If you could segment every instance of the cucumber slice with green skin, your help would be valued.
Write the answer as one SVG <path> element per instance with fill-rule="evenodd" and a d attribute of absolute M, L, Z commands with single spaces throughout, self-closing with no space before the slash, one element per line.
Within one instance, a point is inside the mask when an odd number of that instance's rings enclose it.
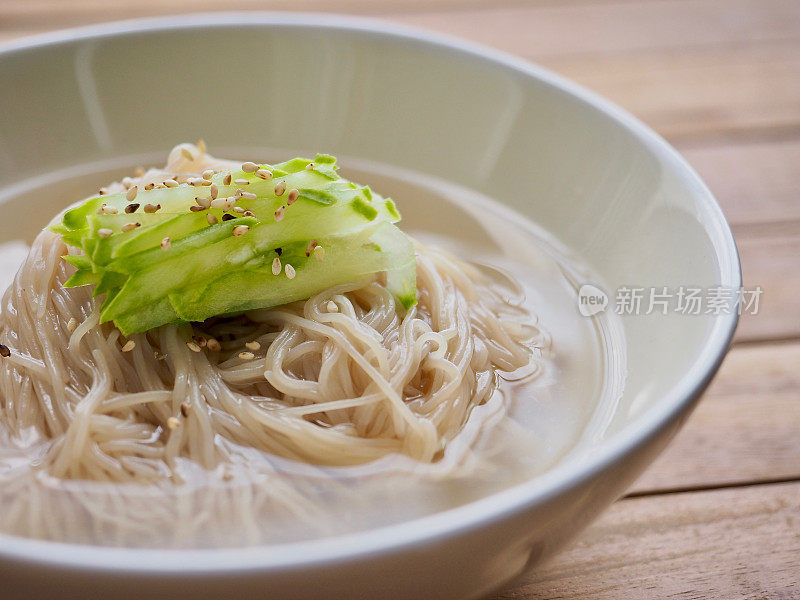
<path fill-rule="evenodd" d="M 217 208 L 191 212 L 198 198 L 210 198 L 210 185 L 186 185 L 137 192 L 134 211 L 126 214 L 126 193 L 91 198 L 65 213 L 62 222 L 50 227 L 68 243 L 82 248 L 86 254 L 64 257 L 79 269 L 65 286 L 95 284 L 94 295 L 107 294 L 101 310 L 101 322 L 112 321 L 127 335 L 168 323 L 208 318 L 217 315 L 273 306 L 308 297 L 330 286 L 356 281 L 385 271 L 387 285 L 407 309 L 416 302 L 416 259 L 410 240 L 392 224 L 401 218 L 392 201 L 337 175 L 334 157 L 317 154 L 313 166 L 308 159 L 298 158 L 267 167 L 274 175 L 270 182 L 245 171 L 231 172 L 232 183 L 226 187 L 227 173 L 213 175 L 219 199 L 243 190 L 247 197 L 239 196 L 235 203 L 252 214 L 246 217 Z M 271 263 L 278 254 L 295 268 L 296 277 L 274 276 Z M 304 255 L 312 239 L 324 246 L 326 259 L 321 263 Z M 287 206 L 287 195 L 292 188 L 298 190 L 294 204 Z M 242 235 L 232 235 L 235 227 L 246 224 L 249 229 Z M 157 212 L 144 213 L 144 204 L 161 205 Z M 284 217 L 276 222 L 275 211 L 284 206 Z M 162 246 L 163 238 L 172 240 L 166 251 Z M 129 223 L 138 223 L 135 229 L 122 231 Z M 104 205 L 118 210 L 112 215 Z"/>
<path fill-rule="evenodd" d="M 403 281 L 398 292 L 415 287 L 416 269 L 414 248 L 407 236 L 394 225 L 384 222 L 374 228 L 354 235 L 324 239 L 325 257 L 321 262 L 312 257 L 282 255 L 281 260 L 284 270 L 277 276 L 272 271 L 273 257 L 242 269 L 227 273 L 205 284 L 193 286 L 169 297 L 181 319 L 189 321 L 201 321 L 220 314 L 272 307 L 307 298 L 336 285 L 346 282 L 360 282 L 389 269 L 396 269 L 397 282 Z M 290 264 L 295 270 L 295 278 L 289 279 L 285 273 L 285 264 Z"/>

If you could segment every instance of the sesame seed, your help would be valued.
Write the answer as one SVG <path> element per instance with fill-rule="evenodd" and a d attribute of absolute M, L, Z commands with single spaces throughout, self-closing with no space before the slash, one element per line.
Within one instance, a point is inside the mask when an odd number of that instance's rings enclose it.
<path fill-rule="evenodd" d="M 212 200 L 217 198 L 218 194 L 218 188 L 216 184 L 212 184 L 209 189 L 210 195 L 210 197 Z"/>
<path fill-rule="evenodd" d="M 167 420 L 167 427 L 171 430 L 173 430 L 177 429 L 180 425 L 180 421 L 175 417 L 169 417 Z"/>
<path fill-rule="evenodd" d="M 202 178 L 206 180 L 210 180 L 214 174 L 214 170 L 212 169 L 205 169 L 202 174 Z"/>
<path fill-rule="evenodd" d="M 286 209 L 285 205 L 277 209 L 274 214 L 274 218 L 276 222 L 280 222 L 284 217 L 285 215 Z"/>
<path fill-rule="evenodd" d="M 237 218 L 235 215 L 230 214 L 226 213 L 227 214 L 223 214 L 222 219 L 224 221 L 228 221 Z"/>
<path fill-rule="evenodd" d="M 256 176 L 264 180 L 268 180 L 272 178 L 273 176 L 272 172 L 266 169 L 261 168 L 263 169 L 258 169 L 255 173 Z"/>
<path fill-rule="evenodd" d="M 201 352 L 201 348 L 196 343 L 192 341 L 187 341 L 189 342 L 186 342 L 187 347 L 192 351 L 197 353 Z"/>
<path fill-rule="evenodd" d="M 311 162 L 304 168 L 307 170 L 312 170 L 315 166 L 316 165 L 312 162 Z"/>
<path fill-rule="evenodd" d="M 232 210 L 237 213 L 244 213 L 245 211 L 245 209 L 239 206 L 234 206 Z"/>
<path fill-rule="evenodd" d="M 194 155 L 189 148 L 185 147 L 182 147 L 181 150 L 182 155 L 187 159 L 191 161 L 195 161 L 195 157 Z"/>
<path fill-rule="evenodd" d="M 199 206 L 200 206 L 205 209 L 209 208 L 211 205 L 211 198 L 201 197 L 196 197 L 195 200 Z"/>
<path fill-rule="evenodd" d="M 249 180 L 242 178 L 238 178 L 232 181 L 237 185 L 249 185 Z"/>
<path fill-rule="evenodd" d="M 190 207 L 190 211 L 193 212 L 198 212 L 206 210 L 207 207 L 205 207 L 198 205 L 194 205 Z"/>
<path fill-rule="evenodd" d="M 161 244 L 161 249 L 164 250 L 169 250 L 171 246 L 171 241 L 169 237 L 166 237 L 162 239 Z"/>
<path fill-rule="evenodd" d="M 318 244 L 317 240 L 311 240 L 308 244 L 306 248 L 305 253 L 306 257 L 309 257 L 311 253 L 318 245 Z"/>
<path fill-rule="evenodd" d="M 166 187 L 171 188 L 177 187 L 180 184 L 174 179 L 168 179 L 163 182 Z"/>
<path fill-rule="evenodd" d="M 255 356 L 252 352 L 246 351 L 244 352 L 240 352 L 238 355 L 240 359 L 245 360 L 252 360 L 256 357 Z"/>
<path fill-rule="evenodd" d="M 230 185 L 232 176 L 230 172 L 223 177 L 223 184 L 226 185 Z"/>
<path fill-rule="evenodd" d="M 131 177 L 127 176 L 123 178 L 121 182 L 123 186 L 127 189 L 131 187 L 133 184 L 133 180 Z"/>
<path fill-rule="evenodd" d="M 285 266 L 285 273 L 288 279 L 294 279 L 296 275 L 296 272 L 293 266 L 287 263 Z"/>
<path fill-rule="evenodd" d="M 11 353 L 9 348 L 5 345 L 4 344 L 0 344 L 0 356 L 5 357 L 9 357 Z"/>
<path fill-rule="evenodd" d="M 214 338 L 208 338 L 206 347 L 211 351 L 220 351 L 221 349 L 221 344 Z"/>
<path fill-rule="evenodd" d="M 325 252 L 324 248 L 320 245 L 318 245 L 314 248 L 313 252 L 314 258 L 319 261 L 323 260 L 325 256 Z"/>
<path fill-rule="evenodd" d="M 330 312 L 336 312 L 340 311 L 338 305 L 333 301 L 331 300 L 327 302 L 326 307 L 327 311 Z"/>
<path fill-rule="evenodd" d="M 217 198 L 212 200 L 210 204 L 211 208 L 220 209 L 225 209 L 228 199 L 229 198 L 223 197 L 221 198 Z"/>
<path fill-rule="evenodd" d="M 166 187 L 163 183 L 161 184 L 157 184 L 155 187 L 155 189 L 166 189 Z"/>
<path fill-rule="evenodd" d="M 196 145 L 201 152 L 205 154 L 207 151 L 207 147 L 205 142 L 202 138 L 197 141 Z"/>
<path fill-rule="evenodd" d="M 151 182 L 152 183 L 149 183 L 144 186 L 144 190 L 148 191 L 152 190 L 155 186 L 155 183 Z"/>
<path fill-rule="evenodd" d="M 282 267 L 280 259 L 276 256 L 273 260 L 272 265 L 272 271 L 273 275 L 278 275 L 281 273 Z"/>
<path fill-rule="evenodd" d="M 105 204 L 103 204 L 99 212 L 101 214 L 117 214 L 118 212 L 117 208 L 110 207 Z"/>
<path fill-rule="evenodd" d="M 244 214 L 243 212 L 243 216 L 248 217 L 254 217 L 255 215 L 252 211 L 248 210 L 245 210 Z"/>
<path fill-rule="evenodd" d="M 298 199 L 299 195 L 299 191 L 296 189 L 291 189 L 287 195 L 287 205 L 291 205 L 292 204 Z"/>
<path fill-rule="evenodd" d="M 126 194 L 126 198 L 128 202 L 132 202 L 135 199 L 138 192 L 138 186 L 134 185 L 135 186 L 130 187 L 127 192 Z"/>
<path fill-rule="evenodd" d="M 195 177 L 191 177 L 187 179 L 187 183 L 193 186 L 201 186 L 205 180 L 201 178 Z"/>
<path fill-rule="evenodd" d="M 190 406 L 188 402 L 182 402 L 180 406 L 181 413 L 184 418 L 187 418 L 189 415 Z"/>
<path fill-rule="evenodd" d="M 245 343 L 246 348 L 253 351 L 257 351 L 261 349 L 261 345 L 258 341 L 252 340 L 254 341 L 249 341 Z"/>
<path fill-rule="evenodd" d="M 122 346 L 121 351 L 125 353 L 132 351 L 135 347 L 137 343 L 133 340 L 129 340 Z"/>
<path fill-rule="evenodd" d="M 136 212 L 140 206 L 140 204 L 138 203 L 133 203 L 125 207 L 125 213 L 131 214 L 132 213 Z"/>
<path fill-rule="evenodd" d="M 157 212 L 161 207 L 160 203 L 156 205 L 150 204 L 145 204 L 144 209 L 143 209 L 145 213 L 151 214 Z"/>
<path fill-rule="evenodd" d="M 203 336 L 199 335 L 194 335 L 193 334 L 192 339 L 198 346 L 202 348 L 202 347 L 206 346 L 207 342 L 205 338 Z"/>
<path fill-rule="evenodd" d="M 245 234 L 249 231 L 250 227 L 246 225 L 238 225 L 233 228 L 232 233 L 234 236 L 239 237 Z"/>
<path fill-rule="evenodd" d="M 113 234 L 113 230 L 106 228 L 102 228 L 97 231 L 97 235 L 102 238 L 106 238 Z"/>
<path fill-rule="evenodd" d="M 218 223 L 218 221 L 217 217 L 210 213 L 207 213 L 206 218 L 209 225 L 214 225 Z"/>
<path fill-rule="evenodd" d="M 252 173 L 256 172 L 259 168 L 257 164 L 249 161 L 244 163 L 241 166 L 242 171 L 246 172 L 247 173 Z"/>
<path fill-rule="evenodd" d="M 286 189 L 286 185 L 285 181 L 281 181 L 274 187 L 274 192 L 276 196 L 280 196 L 284 193 Z"/>
<path fill-rule="evenodd" d="M 244 193 L 244 190 L 240 188 L 237 188 L 234 193 L 233 197 L 237 199 L 241 198 L 243 193 Z"/>
<path fill-rule="evenodd" d="M 250 192 L 242 192 L 241 197 L 245 199 L 251 200 L 255 200 L 258 196 L 254 193 Z"/>
<path fill-rule="evenodd" d="M 72 317 L 67 323 L 66 327 L 69 332 L 73 332 L 76 330 L 78 326 L 78 322 L 76 318 Z"/>

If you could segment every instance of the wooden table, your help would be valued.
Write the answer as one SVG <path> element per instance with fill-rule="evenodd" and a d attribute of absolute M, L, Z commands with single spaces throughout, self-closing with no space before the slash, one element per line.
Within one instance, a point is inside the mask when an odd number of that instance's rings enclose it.
<path fill-rule="evenodd" d="M 764 288 L 759 315 L 743 317 L 733 348 L 706 397 L 671 447 L 628 492 L 566 552 L 495 598 L 567 598 L 623 600 L 627 598 L 768 599 L 800 598 L 800 203 L 800 0 L 553 0 L 481 2 L 477 0 L 346 0 L 336 3 L 323 0 L 230 1 L 212 0 L 0 0 L 0 41 L 51 29 L 129 17 L 217 9 L 333 10 L 368 15 L 466 37 L 530 59 L 578 81 L 627 108 L 666 137 L 689 159 L 714 191 L 732 225 L 742 258 L 745 286 Z"/>

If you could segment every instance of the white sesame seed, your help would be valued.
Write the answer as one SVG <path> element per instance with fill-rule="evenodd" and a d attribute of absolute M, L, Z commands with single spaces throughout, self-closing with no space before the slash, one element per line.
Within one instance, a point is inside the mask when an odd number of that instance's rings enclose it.
<path fill-rule="evenodd" d="M 306 257 L 309 257 L 311 253 L 318 245 L 318 244 L 317 240 L 311 240 L 307 245 L 305 252 Z"/>
<path fill-rule="evenodd" d="M 206 216 L 207 221 L 210 225 L 214 225 L 218 223 L 218 221 L 217 217 L 210 213 L 207 213 Z"/>
<path fill-rule="evenodd" d="M 127 223 L 121 227 L 122 232 L 127 232 L 137 228 L 140 227 L 141 224 L 137 222 L 130 222 L 132 223 Z"/>
<path fill-rule="evenodd" d="M 223 177 L 223 184 L 226 185 L 230 185 L 232 176 L 230 172 Z"/>
<path fill-rule="evenodd" d="M 325 252 L 324 248 L 320 245 L 318 245 L 314 248 L 313 252 L 314 258 L 319 261 L 323 260 L 325 256 Z"/>
<path fill-rule="evenodd" d="M 241 197 L 245 199 L 251 200 L 255 200 L 258 196 L 254 193 L 250 192 L 242 192 Z"/>
<path fill-rule="evenodd" d="M 249 185 L 249 180 L 242 178 L 238 178 L 232 181 L 237 185 Z"/>
<path fill-rule="evenodd" d="M 122 346 L 121 351 L 125 353 L 132 351 L 135 347 L 137 343 L 133 340 L 129 340 Z"/>
<path fill-rule="evenodd" d="M 212 200 L 210 204 L 211 208 L 219 209 L 223 209 L 225 206 L 227 202 L 228 198 L 224 197 L 220 198 L 217 198 L 213 200 Z"/>
<path fill-rule="evenodd" d="M 194 352 L 197 353 L 201 352 L 201 349 L 199 345 L 198 345 L 193 341 L 189 341 L 185 343 L 189 349 Z"/>
<path fill-rule="evenodd" d="M 132 202 L 136 197 L 138 192 L 138 186 L 134 185 L 135 186 L 130 187 L 127 192 L 126 194 L 126 198 L 128 202 Z"/>
<path fill-rule="evenodd" d="M 162 239 L 161 244 L 161 249 L 164 250 L 169 250 L 171 246 L 171 239 L 168 237 L 166 237 Z"/>
<path fill-rule="evenodd" d="M 202 178 L 206 180 L 210 180 L 214 174 L 214 170 L 212 169 L 205 169 L 202 174 Z"/>
<path fill-rule="evenodd" d="M 205 142 L 202 138 L 197 141 L 196 145 L 199 150 L 203 153 L 205 154 L 207 151 L 207 147 Z"/>
<path fill-rule="evenodd" d="M 168 179 L 163 182 L 166 187 L 171 188 L 177 187 L 180 184 L 174 179 Z"/>
<path fill-rule="evenodd" d="M 245 209 L 239 206 L 234 206 L 232 210 L 237 213 L 241 213 L 240 214 L 245 212 Z"/>
<path fill-rule="evenodd" d="M 210 195 L 210 197 L 212 200 L 218 197 L 218 188 L 216 184 L 212 184 L 209 189 Z"/>
<path fill-rule="evenodd" d="M 292 204 L 298 199 L 299 195 L 299 191 L 296 189 L 292 189 L 288 192 L 287 197 L 287 205 L 291 205 Z"/>
<path fill-rule="evenodd" d="M 133 184 L 133 179 L 127 176 L 123 178 L 121 182 L 123 186 L 127 189 L 131 187 Z"/>
<path fill-rule="evenodd" d="M 171 430 L 173 430 L 177 429 L 180 425 L 180 421 L 175 417 L 169 417 L 167 420 L 167 427 Z"/>
<path fill-rule="evenodd" d="M 285 266 L 285 273 L 288 279 L 294 279 L 296 275 L 296 272 L 293 266 L 287 263 Z"/>
<path fill-rule="evenodd" d="M 257 351 L 261 349 L 261 345 L 258 341 L 252 340 L 254 341 L 249 341 L 245 343 L 246 348 L 253 351 Z"/>
<path fill-rule="evenodd" d="M 277 209 L 274 214 L 274 218 L 276 222 L 280 222 L 284 217 L 285 215 L 286 209 L 285 205 Z"/>
<path fill-rule="evenodd" d="M 113 234 L 113 230 L 106 228 L 102 228 L 97 231 L 97 235 L 102 238 L 106 238 Z"/>
<path fill-rule="evenodd" d="M 272 172 L 266 169 L 261 168 L 263 169 L 258 169 L 255 173 L 255 175 L 264 180 L 268 180 L 272 178 L 273 176 Z"/>
<path fill-rule="evenodd" d="M 191 161 L 195 161 L 195 157 L 194 155 L 189 148 L 185 147 L 181 147 L 181 154 L 187 159 Z"/>
<path fill-rule="evenodd" d="M 221 344 L 214 338 L 209 338 L 207 341 L 206 347 L 211 351 L 220 351 L 221 349 Z"/>
<path fill-rule="evenodd" d="M 210 198 L 202 197 L 196 197 L 195 199 L 198 205 L 203 208 L 207 209 L 211 206 L 211 202 L 212 202 Z"/>
<path fill-rule="evenodd" d="M 242 171 L 246 172 L 247 173 L 252 173 L 256 172 L 259 168 L 257 164 L 249 161 L 244 163 L 241 166 Z"/>
<path fill-rule="evenodd" d="M 144 190 L 147 191 L 151 190 L 155 187 L 155 183 L 151 182 L 144 186 Z"/>
<path fill-rule="evenodd" d="M 70 318 L 66 326 L 66 327 L 69 332 L 73 332 L 77 329 L 78 323 L 77 319 L 73 317 L 74 318 Z"/>
<path fill-rule="evenodd" d="M 202 178 L 195 177 L 191 177 L 187 179 L 187 183 L 188 183 L 193 186 L 199 186 L 204 185 L 203 181 L 207 181 Z"/>
<path fill-rule="evenodd" d="M 239 198 L 241 198 L 243 193 L 244 193 L 244 190 L 240 188 L 237 188 L 234 193 L 234 197 L 238 199 Z"/>
<path fill-rule="evenodd" d="M 118 209 L 111 207 L 108 206 L 104 204 L 101 208 L 101 214 L 116 214 L 118 213 Z"/>
<path fill-rule="evenodd" d="M 273 259 L 272 266 L 272 271 L 273 275 L 278 275 L 280 274 L 282 269 L 281 262 L 278 256 Z"/>
<path fill-rule="evenodd" d="M 286 189 L 286 185 L 285 181 L 281 181 L 277 183 L 274 189 L 274 192 L 276 196 L 280 196 L 284 193 Z"/>
<path fill-rule="evenodd" d="M 145 213 L 147 213 L 151 214 L 156 212 L 161 208 L 161 204 L 155 205 L 151 204 L 147 203 L 149 204 L 145 204 L 144 209 L 143 209 Z"/>
<path fill-rule="evenodd" d="M 334 301 L 331 300 L 327 302 L 326 307 L 327 311 L 332 313 L 336 312 L 340 311 L 338 306 Z"/>
<path fill-rule="evenodd" d="M 305 168 L 306 170 L 310 170 L 314 169 L 315 165 L 313 162 L 310 162 Z"/>
<path fill-rule="evenodd" d="M 247 225 L 238 225 L 233 228 L 232 233 L 234 236 L 239 237 L 245 234 L 249 231 L 250 227 Z"/>
<path fill-rule="evenodd" d="M 238 355 L 240 359 L 245 360 L 252 360 L 256 357 L 255 356 L 252 352 L 246 351 L 244 352 L 240 352 Z"/>

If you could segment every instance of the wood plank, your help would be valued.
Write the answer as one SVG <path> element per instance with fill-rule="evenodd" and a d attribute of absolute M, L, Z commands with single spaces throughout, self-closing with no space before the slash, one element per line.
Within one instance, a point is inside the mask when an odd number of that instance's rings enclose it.
<path fill-rule="evenodd" d="M 708 185 L 719 201 L 729 222 L 734 224 L 794 220 L 800 220 L 800 133 L 786 139 L 734 141 L 714 139 L 700 144 L 677 144 L 677 148 L 696 170 Z"/>
<path fill-rule="evenodd" d="M 589 528 L 573 547 L 506 590 L 494 596 L 494 600 L 550 599 L 569 600 L 619 600 L 623 598 L 679 598 L 683 600 L 706 600 L 710 598 L 752 600 L 800 598 L 798 559 L 800 555 L 800 482 L 627 499 L 617 503 L 595 524 Z"/>
<path fill-rule="evenodd" d="M 392 15 L 392 20 L 459 36 L 516 54 L 538 60 L 576 56 L 589 60 L 599 54 L 613 54 L 660 50 L 681 50 L 699 47 L 726 47 L 770 40 L 796 40 L 800 35 L 800 4 L 783 0 L 688 0 L 679 2 L 673 1 L 621 3 L 607 2 L 582 5 L 553 3 L 545 6 L 528 4 L 506 7 L 490 4 L 474 10 L 446 11 Z"/>
<path fill-rule="evenodd" d="M 800 221 L 791 221 L 784 223 L 778 223 L 765 227 L 733 227 L 741 259 L 744 285 L 747 289 L 760 285 L 764 291 L 761 297 L 759 315 L 743 314 L 736 336 L 737 341 L 755 341 L 775 339 L 800 338 Z"/>
<path fill-rule="evenodd" d="M 637 494 L 729 485 L 792 478 L 800 479 L 800 368 L 800 342 L 738 346 L 732 349 L 712 385 L 687 423 L 670 446 L 632 487 L 630 492 Z"/>

